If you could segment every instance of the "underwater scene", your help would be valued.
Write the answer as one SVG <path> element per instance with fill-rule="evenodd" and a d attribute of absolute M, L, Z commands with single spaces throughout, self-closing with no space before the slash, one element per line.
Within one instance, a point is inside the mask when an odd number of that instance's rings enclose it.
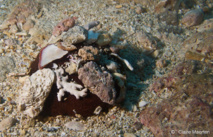
<path fill-rule="evenodd" d="M 4 137 L 8 136 L 15 137 L 19 136 L 34 137 L 164 137 L 187 137 L 202 136 L 209 137 L 213 136 L 213 4 L 213 0 L 15 0 L 0 0 L 0 136 Z"/>

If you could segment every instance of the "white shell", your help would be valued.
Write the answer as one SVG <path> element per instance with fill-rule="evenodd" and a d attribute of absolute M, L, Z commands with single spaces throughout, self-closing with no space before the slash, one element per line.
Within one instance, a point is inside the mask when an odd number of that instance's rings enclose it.
<path fill-rule="evenodd" d="M 39 65 L 40 63 L 40 67 L 43 67 L 53 61 L 57 59 L 60 59 L 61 58 L 69 52 L 67 51 L 65 51 L 57 47 L 56 45 L 52 44 L 50 45 L 49 45 L 43 49 L 44 50 L 40 53 L 41 55 Z"/>

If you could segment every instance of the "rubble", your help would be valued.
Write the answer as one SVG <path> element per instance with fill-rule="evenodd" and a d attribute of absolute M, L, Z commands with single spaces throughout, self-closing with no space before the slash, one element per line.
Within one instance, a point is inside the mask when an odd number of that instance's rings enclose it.
<path fill-rule="evenodd" d="M 95 61 L 99 60 L 100 57 L 98 48 L 96 48 L 92 46 L 84 46 L 83 48 L 79 49 L 78 54 L 78 55 L 82 57 L 83 60 L 97 60 Z"/>

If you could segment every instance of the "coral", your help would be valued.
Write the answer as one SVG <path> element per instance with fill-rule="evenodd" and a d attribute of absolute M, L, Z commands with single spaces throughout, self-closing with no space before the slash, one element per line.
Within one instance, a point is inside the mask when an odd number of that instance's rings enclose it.
<path fill-rule="evenodd" d="M 49 69 L 41 69 L 43 70 L 39 70 L 34 73 L 29 77 L 27 77 L 22 88 L 19 91 L 20 95 L 17 101 L 19 105 L 21 111 L 25 110 L 24 112 L 28 115 L 33 118 L 37 116 L 42 110 L 43 108 L 44 102 L 48 96 L 50 92 L 55 79 L 55 75 L 53 71 Z"/>
<path fill-rule="evenodd" d="M 77 68 L 78 62 L 74 63 L 76 62 L 71 61 L 67 63 L 66 64 L 67 68 L 66 66 L 65 71 L 66 72 L 70 75 L 76 73 L 77 72 Z"/>
<path fill-rule="evenodd" d="M 73 27 L 75 24 L 75 19 L 77 18 L 67 18 L 63 20 L 57 24 L 54 28 L 52 33 L 54 36 L 58 36 L 61 35 L 62 32 L 67 31 L 68 31 L 68 29 Z"/>
<path fill-rule="evenodd" d="M 77 84 L 73 82 L 67 82 L 68 78 L 68 76 L 63 76 L 64 72 L 63 68 L 58 68 L 60 69 L 56 69 L 55 71 L 57 79 L 56 83 L 57 87 L 59 90 L 58 95 L 57 93 L 58 101 L 61 101 L 62 97 L 65 95 L 65 91 L 76 97 L 76 99 L 80 99 L 78 98 L 82 97 L 86 96 L 87 89 L 86 88 L 82 89 L 84 87 L 79 84 Z M 81 89 L 83 90 L 80 90 Z"/>
<path fill-rule="evenodd" d="M 87 63 L 82 67 L 78 69 L 78 78 L 81 80 L 85 87 L 89 89 L 92 93 L 97 95 L 102 101 L 112 105 L 115 104 L 116 98 L 116 90 L 115 90 L 113 78 L 111 74 L 107 72 L 102 72 L 101 70 L 95 62 L 91 61 Z"/>
<path fill-rule="evenodd" d="M 78 54 L 78 55 L 82 57 L 83 60 L 99 60 L 100 56 L 99 54 L 99 50 L 96 48 L 92 46 L 84 46 L 83 48 L 79 49 Z"/>

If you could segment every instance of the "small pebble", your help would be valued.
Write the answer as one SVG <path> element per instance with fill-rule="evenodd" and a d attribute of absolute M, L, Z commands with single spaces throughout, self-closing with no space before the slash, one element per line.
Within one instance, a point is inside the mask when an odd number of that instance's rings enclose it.
<path fill-rule="evenodd" d="M 111 36 L 109 35 L 111 34 L 106 33 L 108 34 L 103 34 L 99 36 L 97 41 L 95 42 L 100 46 L 102 46 L 100 47 L 108 45 L 112 40 Z"/>
<path fill-rule="evenodd" d="M 122 5 L 117 5 L 115 6 L 117 9 L 122 8 Z"/>
<path fill-rule="evenodd" d="M 66 128 L 73 130 L 78 130 L 76 131 L 83 130 L 85 129 L 84 124 L 80 123 L 81 122 L 72 121 L 71 122 L 67 122 L 65 125 Z"/>
<path fill-rule="evenodd" d="M 133 125 L 135 129 L 136 130 L 140 130 L 142 127 L 142 123 L 140 122 L 135 122 Z"/>
<path fill-rule="evenodd" d="M 146 9 L 145 9 L 140 6 L 138 6 L 138 8 L 137 6 L 135 10 L 137 14 L 140 14 L 146 12 Z"/>
<path fill-rule="evenodd" d="M 2 54 L 4 52 L 3 48 L 0 48 L 0 54 Z"/>
<path fill-rule="evenodd" d="M 93 31 L 89 30 L 91 31 L 88 31 L 87 43 L 90 44 L 91 44 L 97 41 L 98 37 L 99 37 L 99 33 L 97 33 Z"/>
<path fill-rule="evenodd" d="M 0 123 L 0 131 L 4 131 L 4 130 L 9 128 L 13 126 L 13 124 L 14 126 L 17 120 L 11 117 L 7 117 L 9 118 L 3 119 Z"/>
<path fill-rule="evenodd" d="M 157 68 L 159 69 L 163 68 L 167 65 L 166 60 L 162 59 L 158 59 L 160 60 L 157 60 L 156 65 Z"/>
<path fill-rule="evenodd" d="M 148 102 L 141 100 L 138 104 L 139 107 L 143 107 L 147 105 L 148 103 Z"/>
<path fill-rule="evenodd" d="M 124 137 L 136 137 L 136 135 L 132 133 L 124 133 Z"/>
<path fill-rule="evenodd" d="M 24 25 L 23 24 L 23 28 L 26 32 L 27 31 L 32 28 L 33 28 L 35 23 L 34 22 L 33 20 L 29 19 L 29 21 L 28 19 Z"/>

